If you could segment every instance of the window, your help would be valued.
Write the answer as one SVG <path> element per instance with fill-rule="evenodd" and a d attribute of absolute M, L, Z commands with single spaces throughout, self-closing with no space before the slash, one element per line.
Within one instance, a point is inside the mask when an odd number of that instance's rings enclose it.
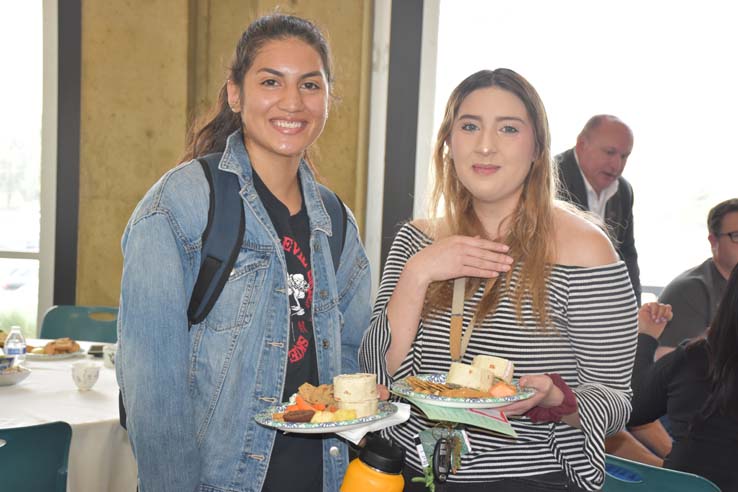
<path fill-rule="evenodd" d="M 42 160 L 51 161 L 44 164 L 44 168 L 53 167 L 53 149 L 44 149 L 42 134 L 47 133 L 46 122 L 55 115 L 55 96 L 46 98 L 47 92 L 55 87 L 54 76 L 51 87 L 45 83 L 44 74 L 49 75 L 49 60 L 44 58 L 45 42 L 55 43 L 55 28 L 44 37 L 45 22 L 53 26 L 55 8 L 50 12 L 51 18 L 44 18 L 46 6 L 53 2 L 22 2 L 5 5 L 0 20 L 0 44 L 7 73 L 13 75 L 0 77 L 0 105 L 3 109 L 3 116 L 0 120 L 0 200 L 0 317 L 0 329 L 8 330 L 12 325 L 20 325 L 26 336 L 35 336 L 39 310 L 49 306 L 50 286 L 40 287 L 39 272 L 44 256 L 54 253 L 42 246 L 42 224 L 53 223 L 53 212 L 47 215 L 49 199 L 42 191 Z M 47 180 L 43 189 L 53 188 L 52 180 Z M 45 104 L 53 105 L 48 112 Z"/>
<path fill-rule="evenodd" d="M 643 286 L 663 286 L 682 271 L 699 263 L 710 255 L 706 218 L 709 209 L 720 201 L 738 196 L 738 167 L 732 158 L 732 142 L 738 133 L 738 123 L 733 115 L 738 114 L 738 68 L 732 61 L 738 40 L 732 4 L 708 0 L 702 4 L 623 1 L 609 4 L 579 0 L 561 3 L 538 0 L 503 2 L 484 0 L 425 2 L 438 11 L 437 43 L 424 42 L 423 46 L 438 50 L 432 67 L 424 66 L 421 81 L 434 75 L 434 99 L 421 101 L 421 107 L 434 106 L 431 136 L 437 130 L 448 94 L 464 77 L 483 68 L 509 67 L 526 77 L 539 92 L 547 108 L 552 135 L 552 151 L 555 155 L 572 147 L 582 126 L 590 116 L 600 113 L 616 114 L 632 127 L 636 143 L 624 173 L 635 189 L 635 233 Z M 430 150 L 420 147 L 417 154 L 429 158 Z"/>

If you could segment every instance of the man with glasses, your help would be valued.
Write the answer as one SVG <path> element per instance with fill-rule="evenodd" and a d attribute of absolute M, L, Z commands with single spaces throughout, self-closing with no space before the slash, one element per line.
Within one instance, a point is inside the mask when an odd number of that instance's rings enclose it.
<path fill-rule="evenodd" d="M 659 340 L 659 346 L 655 354 L 656 359 L 673 350 L 683 340 L 700 336 L 711 322 L 724 292 L 728 276 L 738 262 L 738 197 L 721 202 L 710 210 L 707 221 L 709 233 L 708 238 L 711 245 L 712 256 L 701 264 L 682 273 L 666 286 L 659 299 L 660 303 L 671 304 L 673 312 L 673 318 L 666 326 Z"/>

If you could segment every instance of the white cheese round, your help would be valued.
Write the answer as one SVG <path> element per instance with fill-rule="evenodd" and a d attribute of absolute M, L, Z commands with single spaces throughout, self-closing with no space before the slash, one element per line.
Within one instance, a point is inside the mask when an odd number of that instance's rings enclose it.
<path fill-rule="evenodd" d="M 487 369 L 456 362 L 452 362 L 446 380 L 448 384 L 456 385 L 487 392 L 494 382 L 494 373 Z"/>
<path fill-rule="evenodd" d="M 486 355 L 478 355 L 473 358 L 472 366 L 487 369 L 493 372 L 495 377 L 503 380 L 508 383 L 512 381 L 514 369 L 514 364 L 510 361 L 501 357 Z"/>
<path fill-rule="evenodd" d="M 356 402 L 342 401 L 338 401 L 338 406 L 340 410 L 355 410 L 356 414 L 356 418 L 359 418 L 374 415 L 378 412 L 378 399 L 377 398 Z"/>
<path fill-rule="evenodd" d="M 351 374 L 341 375 L 333 377 L 333 387 L 334 399 L 339 402 L 362 402 L 367 400 L 378 399 L 376 375 L 369 373 Z"/>

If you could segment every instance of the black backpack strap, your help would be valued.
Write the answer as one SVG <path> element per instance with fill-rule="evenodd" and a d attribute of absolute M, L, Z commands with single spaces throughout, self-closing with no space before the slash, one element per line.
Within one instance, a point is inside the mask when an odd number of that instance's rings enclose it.
<path fill-rule="evenodd" d="M 245 220 L 239 182 L 236 174 L 220 170 L 218 166 L 223 153 L 216 153 L 204 156 L 198 160 L 208 181 L 210 189 L 210 199 L 207 225 L 202 236 L 202 243 L 200 269 L 193 289 L 187 313 L 190 326 L 202 322 L 212 308 L 225 285 L 238 255 L 245 231 Z M 238 220 L 238 227 L 233 227 Z"/>
<path fill-rule="evenodd" d="M 340 263 L 340 259 L 345 241 L 347 221 L 347 212 L 345 206 L 336 193 L 333 192 L 323 185 L 318 184 L 321 198 L 331 219 L 332 227 L 332 235 L 328 237 L 334 268 L 334 272 L 337 272 Z"/>
<path fill-rule="evenodd" d="M 218 168 L 222 153 L 213 153 L 198 159 L 209 185 L 209 203 L 207 224 L 201 239 L 202 244 L 200 268 L 190 300 L 187 313 L 189 323 L 188 328 L 201 322 L 209 313 L 223 289 L 238 256 L 245 228 L 245 219 L 238 178 L 235 174 L 223 171 Z M 119 417 L 121 426 L 127 429 L 127 417 L 121 393 L 119 390 Z M 237 219 L 240 226 L 234 228 Z"/>

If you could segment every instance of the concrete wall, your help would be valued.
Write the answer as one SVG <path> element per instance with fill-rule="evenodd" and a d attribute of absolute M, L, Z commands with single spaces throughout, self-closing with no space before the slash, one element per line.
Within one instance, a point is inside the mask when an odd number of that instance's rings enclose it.
<path fill-rule="evenodd" d="M 226 67 L 236 43 L 246 25 L 257 16 L 274 10 L 301 15 L 316 21 L 328 34 L 334 53 L 336 92 L 340 99 L 333 107 L 327 126 L 317 145 L 317 164 L 325 182 L 339 194 L 360 219 L 364 217 L 371 40 L 371 0 L 293 0 L 286 2 L 247 0 L 134 0 L 111 2 L 89 0 L 82 3 L 82 58 L 80 194 L 77 295 L 77 304 L 117 305 L 121 270 L 120 237 L 133 208 L 148 188 L 167 170 L 176 164 L 183 150 L 188 117 L 210 106 L 225 78 Z"/>

